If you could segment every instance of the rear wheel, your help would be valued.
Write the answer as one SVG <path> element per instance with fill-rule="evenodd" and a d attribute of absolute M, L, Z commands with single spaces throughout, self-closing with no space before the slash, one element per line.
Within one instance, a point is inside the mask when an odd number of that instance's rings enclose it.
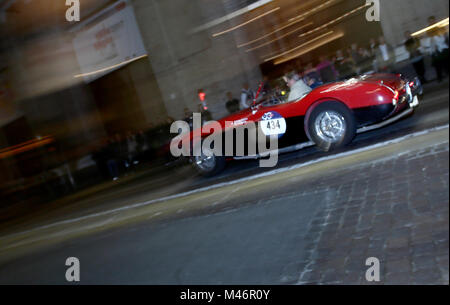
<path fill-rule="evenodd" d="M 217 174 L 223 170 L 225 166 L 225 158 L 212 155 L 206 155 L 202 152 L 200 156 L 193 156 L 191 159 L 193 166 L 200 175 L 207 177 L 213 176 Z"/>
<path fill-rule="evenodd" d="M 322 150 L 327 151 L 342 147 L 350 143 L 356 134 L 356 126 L 354 117 L 350 110 L 344 105 L 338 102 L 324 102 L 316 107 L 312 112 L 308 120 L 308 132 L 312 141 Z"/>

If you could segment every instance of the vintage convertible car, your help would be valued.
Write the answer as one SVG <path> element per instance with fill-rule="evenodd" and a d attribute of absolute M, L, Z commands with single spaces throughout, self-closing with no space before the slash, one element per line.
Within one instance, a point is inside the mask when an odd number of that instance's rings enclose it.
<path fill-rule="evenodd" d="M 222 133 L 232 128 L 235 135 L 237 129 L 247 128 L 252 123 L 253 128 L 260 128 L 264 134 L 278 137 L 278 144 L 277 153 L 283 153 L 301 149 L 308 146 L 317 145 L 321 150 L 329 151 L 349 144 L 356 134 L 382 127 L 410 115 L 419 104 L 418 96 L 422 94 L 422 87 L 418 79 L 408 80 L 397 74 L 372 74 L 339 82 L 327 84 L 317 88 L 299 100 L 292 102 L 284 102 L 278 98 L 270 99 L 260 103 L 256 103 L 250 108 L 224 118 L 218 121 L 222 129 Z M 237 154 L 234 146 L 232 153 L 226 153 L 225 141 L 222 150 L 222 154 L 217 155 L 203 152 L 189 158 L 192 164 L 202 175 L 209 176 L 214 175 L 221 171 L 228 160 L 237 159 L 253 159 L 268 156 L 268 152 L 251 151 L 247 148 L 261 139 L 248 131 L 245 135 L 245 143 L 250 144 L 243 153 Z M 196 133 L 200 141 L 205 139 L 211 132 L 205 132 L 206 125 L 201 132 Z M 192 142 L 196 142 L 194 130 L 184 135 Z"/>

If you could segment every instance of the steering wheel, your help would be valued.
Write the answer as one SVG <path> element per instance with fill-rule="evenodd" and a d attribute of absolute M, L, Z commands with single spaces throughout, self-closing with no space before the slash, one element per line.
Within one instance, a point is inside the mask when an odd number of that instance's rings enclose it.
<path fill-rule="evenodd" d="M 267 107 L 268 106 L 272 106 L 282 104 L 285 102 L 283 98 L 283 97 L 275 95 L 271 95 L 268 100 L 262 103 L 262 105 Z"/>

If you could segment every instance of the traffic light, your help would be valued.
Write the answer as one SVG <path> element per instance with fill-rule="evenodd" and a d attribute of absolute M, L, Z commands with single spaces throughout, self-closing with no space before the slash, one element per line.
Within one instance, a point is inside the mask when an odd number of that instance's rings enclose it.
<path fill-rule="evenodd" d="M 204 102 L 206 97 L 206 95 L 204 91 L 202 90 L 204 89 L 199 89 L 198 91 L 198 95 L 201 102 Z"/>
<path fill-rule="evenodd" d="M 206 102 L 206 94 L 203 89 L 199 89 L 198 92 L 198 96 L 202 105 L 203 110 L 206 111 L 208 108 Z"/>

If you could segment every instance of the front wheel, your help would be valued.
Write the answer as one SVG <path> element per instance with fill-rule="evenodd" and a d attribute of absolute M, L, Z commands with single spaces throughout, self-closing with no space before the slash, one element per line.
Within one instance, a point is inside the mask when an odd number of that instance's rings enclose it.
<path fill-rule="evenodd" d="M 356 133 L 356 125 L 354 117 L 350 110 L 344 105 L 338 102 L 324 102 L 316 107 L 312 112 L 308 120 L 308 133 L 312 141 L 322 150 L 327 151 L 342 147 L 350 143 L 353 139 Z"/>

